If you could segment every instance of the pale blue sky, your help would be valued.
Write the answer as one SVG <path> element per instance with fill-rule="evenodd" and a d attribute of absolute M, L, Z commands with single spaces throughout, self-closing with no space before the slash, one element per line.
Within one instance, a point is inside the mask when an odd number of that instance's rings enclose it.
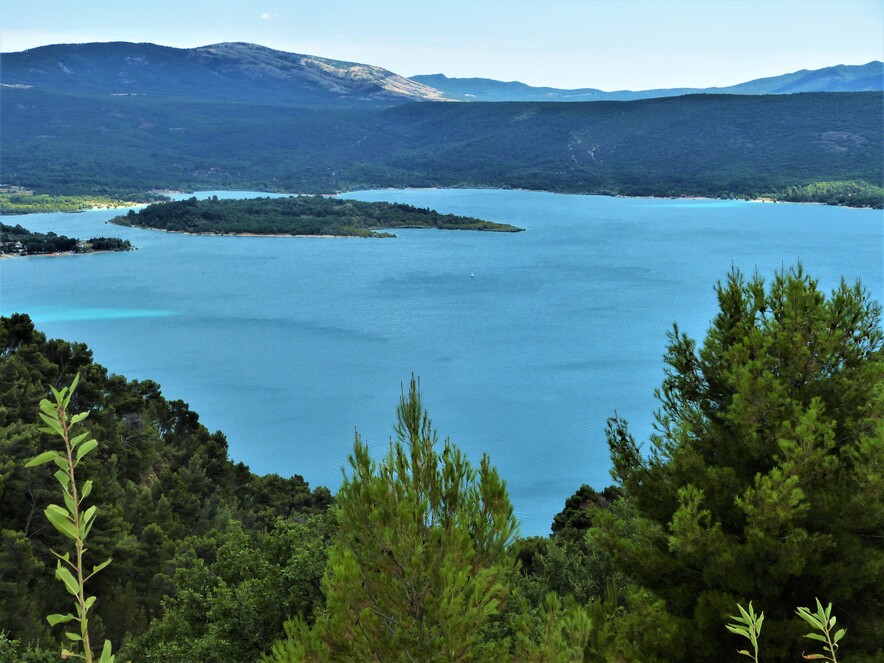
<path fill-rule="evenodd" d="M 187 48 L 225 41 L 252 42 L 283 50 L 378 65 L 404 75 L 441 72 L 451 76 L 477 76 L 559 87 L 594 87 L 607 90 L 728 85 L 760 77 L 839 64 L 861 64 L 884 57 L 884 0 L 693 0 L 673 2 L 662 0 L 531 0 L 149 0 L 0 0 L 0 50 L 7 53 L 45 44 L 97 41 L 144 41 Z"/>

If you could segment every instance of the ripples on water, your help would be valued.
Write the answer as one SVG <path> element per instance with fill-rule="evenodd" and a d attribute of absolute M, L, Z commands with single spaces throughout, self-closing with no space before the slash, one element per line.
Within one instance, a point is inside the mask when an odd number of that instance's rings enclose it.
<path fill-rule="evenodd" d="M 114 211 L 31 215 L 14 219 L 29 229 L 77 236 L 114 235 L 129 239 L 140 249 L 132 253 L 4 260 L 0 269 L 0 312 L 27 311 L 46 334 L 88 343 L 110 371 L 161 383 L 167 396 L 188 401 L 208 427 L 226 432 L 232 457 L 259 472 L 299 473 L 312 483 L 337 487 L 356 428 L 380 454 L 390 439 L 400 384 L 414 372 L 421 377 L 427 406 L 441 435 L 451 437 L 476 463 L 486 450 L 506 480 L 525 534 L 544 534 L 566 498 L 584 482 L 599 488 L 610 483 L 604 424 L 615 411 L 629 420 L 639 440 L 651 431 L 654 389 L 661 381 L 665 336 L 673 321 L 695 337 L 703 334 L 717 307 L 712 287 L 734 264 L 749 275 L 757 269 L 765 276 L 800 259 L 826 289 L 859 277 L 880 301 L 884 290 L 881 211 L 727 201 L 628 199 L 495 190 L 362 191 L 347 195 L 364 200 L 388 200 L 525 226 L 526 233 L 510 234 L 400 229 L 392 240 L 197 237 L 103 225 Z"/>

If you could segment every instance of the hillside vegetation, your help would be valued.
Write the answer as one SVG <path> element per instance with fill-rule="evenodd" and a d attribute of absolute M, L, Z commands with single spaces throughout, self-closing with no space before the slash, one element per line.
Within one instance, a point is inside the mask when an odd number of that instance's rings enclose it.
<path fill-rule="evenodd" d="M 630 102 L 457 104 L 425 103 L 383 108 L 317 108 L 132 97 L 77 95 L 31 89 L 5 89 L 1 101 L 5 180 L 43 192 L 97 194 L 113 190 L 227 188 L 309 193 L 325 193 L 375 187 L 514 187 L 569 192 L 668 196 L 689 195 L 754 197 L 820 182 L 855 180 L 882 186 L 882 95 L 874 93 L 808 94 L 781 96 L 692 96 Z"/>

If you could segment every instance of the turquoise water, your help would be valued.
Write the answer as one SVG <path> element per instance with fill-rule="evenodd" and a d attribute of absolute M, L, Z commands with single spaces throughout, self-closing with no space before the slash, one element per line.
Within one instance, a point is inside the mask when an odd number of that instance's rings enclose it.
<path fill-rule="evenodd" d="M 465 449 L 476 463 L 486 450 L 506 480 L 525 534 L 543 534 L 567 497 L 584 482 L 600 488 L 610 483 L 604 420 L 616 412 L 629 420 L 639 440 L 651 432 L 654 388 L 660 384 L 666 333 L 674 321 L 693 336 L 702 335 L 716 309 L 713 284 L 733 266 L 767 275 L 800 259 L 826 289 L 860 277 L 878 300 L 884 299 L 884 217 L 880 211 L 727 201 L 628 199 L 497 190 L 361 191 L 350 196 L 366 200 L 389 200 L 516 224 L 528 231 L 512 234 L 397 229 L 398 239 L 199 237 L 105 226 L 114 211 L 30 215 L 9 220 L 31 229 L 79 236 L 114 235 L 130 239 L 139 249 L 131 253 L 4 260 L 0 266 L 0 313 L 28 312 L 48 335 L 89 343 L 99 361 L 115 373 L 160 382 L 167 397 L 187 400 L 209 428 L 226 432 L 232 457 L 259 472 L 300 473 L 312 484 L 336 488 L 356 429 L 381 454 L 390 436 L 400 385 L 413 372 L 421 377 L 427 406 L 438 430 Z"/>

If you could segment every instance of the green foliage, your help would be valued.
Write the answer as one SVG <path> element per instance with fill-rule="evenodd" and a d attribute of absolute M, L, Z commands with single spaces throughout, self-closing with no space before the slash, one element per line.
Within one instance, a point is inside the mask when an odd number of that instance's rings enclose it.
<path fill-rule="evenodd" d="M 282 635 L 281 626 L 285 619 L 295 615 L 308 621 L 323 604 L 320 582 L 325 568 L 330 539 L 334 532 L 334 520 L 331 512 L 309 517 L 305 524 L 279 519 L 271 532 L 251 535 L 235 525 L 228 530 L 213 562 L 208 563 L 193 555 L 179 556 L 171 595 L 163 599 L 163 614 L 129 649 L 140 661 L 166 663 L 199 661 L 203 663 L 256 660 L 269 644 Z"/>
<path fill-rule="evenodd" d="M 311 193 L 386 187 L 503 187 L 581 193 L 671 196 L 752 197 L 818 182 L 860 180 L 882 186 L 882 95 L 878 93 L 808 94 L 768 96 L 700 95 L 626 102 L 584 103 L 417 103 L 394 107 L 310 107 L 279 103 L 233 103 L 156 95 L 117 97 L 105 94 L 68 94 L 39 89 L 5 89 L 0 101 L 4 154 L 4 180 L 50 193 L 97 193 L 108 188 L 129 189 L 175 188 L 185 190 L 222 188 Z"/>
<path fill-rule="evenodd" d="M 740 635 L 748 639 L 754 651 L 742 650 L 738 651 L 739 654 L 749 657 L 756 663 L 758 663 L 758 639 L 760 636 L 763 624 L 764 615 L 763 611 L 756 616 L 752 603 L 750 600 L 747 612 L 741 605 L 737 604 L 740 615 L 729 617 L 735 622 L 726 625 L 727 630 L 735 634 Z"/>
<path fill-rule="evenodd" d="M 824 609 L 818 598 L 816 600 L 817 611 L 813 614 L 807 607 L 799 607 L 795 613 L 817 631 L 809 633 L 803 637 L 822 642 L 826 654 L 802 654 L 804 660 L 823 660 L 832 663 L 837 663 L 836 652 L 839 647 L 838 643 L 846 633 L 845 627 L 832 633 L 837 620 L 831 613 L 832 603 Z M 758 663 L 758 638 L 760 637 L 764 616 L 763 612 L 756 616 L 750 600 L 748 612 L 737 604 L 741 616 L 730 616 L 736 623 L 726 625 L 727 630 L 735 634 L 748 638 L 753 646 L 753 654 L 746 650 L 737 652 L 752 659 Z"/>
<path fill-rule="evenodd" d="M 863 181 L 851 180 L 852 181 L 817 182 L 803 186 L 792 186 L 782 191 L 768 195 L 772 199 L 793 202 L 815 202 L 836 205 L 844 205 L 854 207 L 869 207 L 881 209 L 884 205 L 884 187 Z"/>
<path fill-rule="evenodd" d="M 71 251 L 77 253 L 85 253 L 97 251 L 127 251 L 133 249 L 130 242 L 117 238 L 93 238 L 81 243 L 78 239 L 59 236 L 52 232 L 46 233 L 40 233 L 29 231 L 20 225 L 11 226 L 0 223 L 0 253 L 16 255 L 32 255 Z"/>
<path fill-rule="evenodd" d="M 6 192 L 0 191 L 0 214 L 7 215 L 53 212 L 76 212 L 96 208 L 113 208 L 132 205 L 137 203 L 166 199 L 162 195 L 142 193 L 138 194 L 130 193 L 124 199 L 105 196 L 63 195 L 34 194 L 30 192 Z"/>
<path fill-rule="evenodd" d="M 10 639 L 5 631 L 0 630 L 0 661 L 7 663 L 57 663 L 59 656 L 57 651 L 31 647 L 23 647 L 19 640 Z"/>
<path fill-rule="evenodd" d="M 246 233 L 251 234 L 326 235 L 369 237 L 394 237 L 388 233 L 376 233 L 373 229 L 403 227 L 515 232 L 521 230 L 513 226 L 453 215 L 443 215 L 426 208 L 417 208 L 406 204 L 381 202 L 366 202 L 317 196 L 292 196 L 283 198 L 227 199 L 219 200 L 215 197 L 203 200 L 192 198 L 181 201 L 152 205 L 137 212 L 131 211 L 125 216 L 117 217 L 111 221 L 122 225 L 197 233 L 222 234 Z"/>
<path fill-rule="evenodd" d="M 59 469 L 54 475 L 61 487 L 64 506 L 49 504 L 43 512 L 55 529 L 74 544 L 74 560 L 69 551 L 62 554 L 52 550 L 57 559 L 55 577 L 63 583 L 67 592 L 74 597 L 77 614 L 51 614 L 46 617 L 50 627 L 75 621 L 79 623 L 79 632 L 67 631 L 64 636 L 75 645 L 73 650 L 62 649 L 62 658 L 76 657 L 92 663 L 93 659 L 88 623 L 90 610 L 98 597 L 86 595 L 85 583 L 110 564 L 110 558 L 88 569 L 84 562 L 85 542 L 93 525 L 97 510 L 94 505 L 86 508 L 82 505 L 92 491 L 93 482 L 88 480 L 78 487 L 75 471 L 85 457 L 98 446 L 98 441 L 89 438 L 88 432 L 73 435 L 74 428 L 88 416 L 88 411 L 70 415 L 69 409 L 70 402 L 79 381 L 79 373 L 70 386 L 57 390 L 52 386 L 53 403 L 46 399 L 41 400 L 39 416 L 46 425 L 41 431 L 61 438 L 65 449 L 45 451 L 26 463 L 25 467 L 33 467 L 53 462 Z M 98 663 L 113 663 L 115 659 L 111 652 L 111 643 L 105 640 Z M 82 646 L 82 654 L 76 652 Z"/>
<path fill-rule="evenodd" d="M 505 487 L 486 456 L 475 471 L 457 447 L 446 440 L 441 455 L 435 449 L 438 438 L 423 407 L 417 384 L 412 379 L 407 395 L 403 393 L 397 413 L 396 441 L 380 464 L 371 459 L 367 447 L 357 435 L 350 461 L 353 474 L 346 476 L 337 497 L 338 535 L 331 550 L 323 584 L 326 608 L 311 629 L 302 621 L 287 626 L 288 639 L 275 644 L 269 660 L 338 660 L 371 661 L 402 660 L 441 661 L 498 660 L 506 650 L 507 642 L 489 636 L 511 597 L 509 585 L 515 573 L 515 560 L 509 549 L 517 528 Z"/>
<path fill-rule="evenodd" d="M 836 617 L 831 614 L 832 605 L 831 603 L 824 609 L 817 597 L 816 602 L 817 609 L 815 613 L 804 607 L 799 607 L 796 612 L 798 616 L 811 626 L 816 632 L 808 633 L 803 637 L 822 642 L 825 654 L 806 654 L 802 657 L 809 660 L 823 660 L 832 663 L 837 663 L 836 654 L 839 647 L 838 643 L 846 633 L 846 627 L 832 632 L 836 624 Z"/>
<path fill-rule="evenodd" d="M 222 434 L 209 432 L 184 402 L 165 400 L 157 383 L 128 381 L 96 365 L 86 345 L 47 339 L 24 314 L 0 319 L 0 523 L 0 628 L 21 643 L 20 651 L 49 646 L 53 640 L 44 614 L 58 612 L 57 606 L 67 600 L 65 588 L 44 572 L 48 564 L 56 565 L 49 549 L 65 546 L 68 540 L 40 515 L 48 504 L 58 501 L 56 480 L 50 474 L 25 469 L 23 464 L 44 451 L 35 404 L 47 396 L 46 383 L 59 387 L 79 372 L 81 378 L 70 405 L 76 411 L 89 412 L 90 432 L 103 443 L 81 459 L 80 470 L 94 480 L 90 498 L 100 514 L 89 534 L 89 557 L 101 560 L 112 556 L 115 562 L 89 581 L 90 590 L 102 598 L 89 610 L 89 626 L 95 637 L 111 639 L 119 648 L 118 659 L 141 660 L 141 652 L 130 650 L 133 640 L 164 614 L 163 597 L 169 596 L 169 611 L 180 613 L 176 596 L 194 585 L 179 569 L 203 565 L 231 586 L 248 586 L 247 578 L 235 579 L 214 568 L 226 540 L 241 541 L 236 532 L 244 532 L 251 547 L 272 558 L 289 577 L 278 581 L 264 571 L 269 564 L 245 566 L 270 597 L 269 585 L 290 596 L 275 595 L 286 616 L 308 610 L 319 595 L 323 539 L 294 533 L 311 515 L 324 513 L 333 499 L 326 488 L 311 489 L 301 477 L 257 476 L 227 458 L 227 442 Z M 235 630 L 237 613 L 217 611 L 214 628 L 242 639 L 228 637 L 226 646 L 244 652 L 259 632 L 265 638 L 262 647 L 282 635 L 282 613 L 268 610 L 264 623 L 256 607 L 247 629 Z M 176 637 L 174 628 L 159 631 Z M 265 541 L 276 541 L 265 552 Z"/>
<path fill-rule="evenodd" d="M 798 634 L 790 607 L 816 591 L 833 597 L 851 616 L 856 653 L 872 656 L 880 644 L 877 640 L 884 589 L 881 584 L 884 553 L 876 542 L 884 527 L 880 465 L 884 444 L 884 369 L 880 308 L 860 286 L 843 283 L 827 298 L 800 268 L 777 274 L 768 287 L 758 275 L 747 282 L 735 271 L 717 289 L 720 310 L 701 348 L 675 327 L 666 356 L 667 374 L 658 395 L 662 405 L 648 456 L 642 455 L 622 420 L 611 420 L 608 436 L 616 478 L 626 491 L 628 508 L 598 511 L 590 539 L 610 552 L 615 568 L 661 597 L 667 612 L 681 624 L 681 644 L 693 660 L 706 659 L 725 649 L 719 624 L 735 601 L 753 597 L 766 606 L 767 655 L 774 660 L 787 656 Z M 682 656 L 656 648 L 655 654 L 676 661 Z"/>

